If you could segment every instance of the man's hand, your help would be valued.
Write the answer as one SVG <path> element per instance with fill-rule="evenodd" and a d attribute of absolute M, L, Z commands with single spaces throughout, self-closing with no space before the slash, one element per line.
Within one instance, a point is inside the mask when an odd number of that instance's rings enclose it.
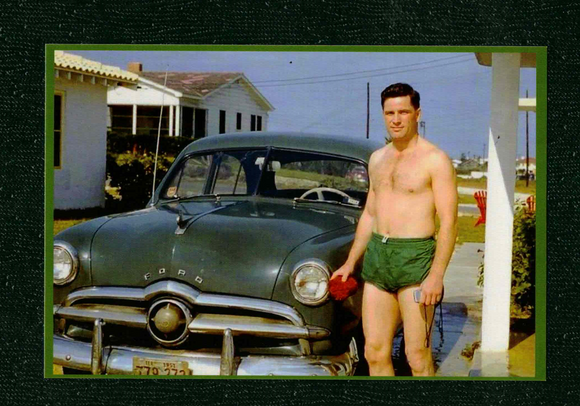
<path fill-rule="evenodd" d="M 443 287 L 443 280 L 440 278 L 430 274 L 423 282 L 421 285 L 421 295 L 420 302 L 426 306 L 433 305 L 437 304 L 442 299 Z"/>
<path fill-rule="evenodd" d="M 331 280 L 340 277 L 338 276 L 342 277 L 342 282 L 346 282 L 349 276 L 354 273 L 354 266 L 350 265 L 349 263 L 346 263 L 331 275 Z"/>

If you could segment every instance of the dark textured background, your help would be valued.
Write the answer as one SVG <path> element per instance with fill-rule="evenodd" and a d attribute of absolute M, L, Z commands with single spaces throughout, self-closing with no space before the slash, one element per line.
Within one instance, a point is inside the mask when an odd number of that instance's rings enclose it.
<path fill-rule="evenodd" d="M 2 404 L 65 404 L 84 405 L 119 404 L 258 404 L 279 405 L 316 404 L 320 405 L 385 403 L 402 405 L 421 404 L 579 404 L 578 377 L 580 255 L 578 249 L 580 224 L 577 191 L 580 184 L 579 100 L 578 96 L 580 15 L 578 2 L 538 1 L 527 2 L 446 0 L 430 1 L 305 1 L 292 0 L 186 1 L 138 0 L 121 2 L 20 0 L 3 2 L 0 8 L 0 132 L 0 315 L 0 400 Z M 248 380 L 71 380 L 43 379 L 43 321 L 44 59 L 44 43 L 252 44 L 355 45 L 548 45 L 548 235 L 547 382 L 399 381 Z"/>

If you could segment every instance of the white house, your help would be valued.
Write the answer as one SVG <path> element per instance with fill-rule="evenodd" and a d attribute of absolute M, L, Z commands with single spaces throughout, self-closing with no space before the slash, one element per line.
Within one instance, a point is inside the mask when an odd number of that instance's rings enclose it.
<path fill-rule="evenodd" d="M 136 86 L 138 77 L 136 74 L 60 51 L 55 51 L 54 62 L 54 209 L 72 209 L 104 206 L 105 200 L 107 109 L 107 89 L 111 88 Z"/>
<path fill-rule="evenodd" d="M 263 131 L 267 129 L 269 112 L 274 110 L 273 106 L 252 84 L 243 73 L 235 72 L 166 72 L 150 72 L 144 71 L 140 62 L 130 62 L 127 70 L 139 74 L 139 81 L 136 89 L 120 87 L 109 89 L 108 95 L 109 115 L 109 129 L 114 132 L 136 134 L 157 134 L 161 107 L 164 106 L 161 124 L 161 134 L 197 138 L 228 132 L 243 131 Z"/>
<path fill-rule="evenodd" d="M 528 158 L 528 160 L 527 161 L 525 156 L 518 159 L 517 158 L 516 165 L 516 171 L 518 176 L 522 176 L 525 175 L 526 171 L 526 162 L 527 164 L 528 172 L 534 175 L 535 177 L 536 171 L 536 159 L 532 157 Z"/>

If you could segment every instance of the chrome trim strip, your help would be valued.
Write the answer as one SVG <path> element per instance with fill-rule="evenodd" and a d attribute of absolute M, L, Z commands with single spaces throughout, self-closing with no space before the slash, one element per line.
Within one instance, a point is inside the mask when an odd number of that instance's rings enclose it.
<path fill-rule="evenodd" d="M 103 372 L 102 359 L 103 337 L 103 324 L 104 324 L 102 319 L 97 319 L 94 323 L 93 335 L 92 340 L 91 363 L 91 373 L 94 375 L 99 375 Z"/>
<path fill-rule="evenodd" d="M 240 375 L 261 376 L 275 375 L 284 376 L 332 376 L 353 375 L 358 357 L 356 346 L 351 344 L 348 352 L 335 356 L 250 356 L 240 357 L 239 363 L 235 368 L 235 374 Z M 221 354 L 203 352 L 140 348 L 134 347 L 120 347 L 114 346 L 104 348 L 102 352 L 103 363 L 106 367 L 103 372 L 110 374 L 132 374 L 133 357 L 137 357 L 173 361 L 187 361 L 194 375 L 220 375 Z M 83 342 L 71 340 L 58 335 L 53 335 L 54 342 L 53 363 L 62 366 L 87 371 L 91 371 L 91 344 Z"/>
<path fill-rule="evenodd" d="M 324 328 L 316 326 L 296 326 L 288 322 L 259 317 L 197 313 L 194 318 L 189 314 L 187 322 L 189 332 L 194 333 L 222 335 L 226 329 L 230 329 L 233 335 L 248 335 L 284 339 L 324 339 L 330 335 L 330 331 Z M 88 305 L 84 304 L 78 306 L 66 307 L 59 307 L 56 311 L 55 316 L 70 320 L 93 323 L 99 319 L 106 323 L 144 329 L 149 328 L 147 321 L 148 317 L 145 309 L 121 306 Z M 302 354 L 308 355 L 309 351 Z"/>
<path fill-rule="evenodd" d="M 197 305 L 206 306 L 242 309 L 262 312 L 279 316 L 291 321 L 294 325 L 301 326 L 305 324 L 303 319 L 299 312 L 290 306 L 269 300 L 231 296 L 217 294 L 201 293 L 197 301 Z"/>
<path fill-rule="evenodd" d="M 193 333 L 200 333 L 222 335 L 225 331 L 229 329 L 233 335 L 242 335 L 246 334 L 264 337 L 278 338 L 282 339 L 287 338 L 307 338 L 321 339 L 330 335 L 329 331 L 323 328 L 307 326 L 296 326 L 286 322 L 257 317 L 220 315 L 210 314 L 197 314 L 187 328 Z"/>
<path fill-rule="evenodd" d="M 147 326 L 147 314 L 145 309 L 120 306 L 108 306 L 105 308 L 99 305 L 92 306 L 88 305 L 71 307 L 61 307 L 56 311 L 55 316 L 61 317 L 82 322 L 93 322 L 98 319 L 102 319 L 105 323 L 145 329 Z"/>
<path fill-rule="evenodd" d="M 193 287 L 174 281 L 158 281 L 144 288 L 106 287 L 93 287 L 80 289 L 69 294 L 64 302 L 64 306 L 71 306 L 82 300 L 113 299 L 141 302 L 146 302 L 161 294 L 168 294 L 177 297 L 194 306 L 206 306 L 250 310 L 279 316 L 291 321 L 295 326 L 305 326 L 304 319 L 298 311 L 289 305 L 269 300 L 208 293 L 203 293 Z"/>
<path fill-rule="evenodd" d="M 221 357 L 220 362 L 220 375 L 225 375 L 229 376 L 234 375 L 235 370 L 234 361 L 234 343 L 232 331 L 229 329 L 225 329 L 223 335 L 223 340 Z"/>

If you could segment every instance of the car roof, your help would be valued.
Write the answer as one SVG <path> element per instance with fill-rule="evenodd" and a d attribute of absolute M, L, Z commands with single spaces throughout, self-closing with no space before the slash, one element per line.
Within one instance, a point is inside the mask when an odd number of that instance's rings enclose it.
<path fill-rule="evenodd" d="M 325 153 L 358 159 L 368 163 L 371 153 L 385 145 L 382 143 L 362 137 L 358 138 L 335 135 L 291 132 L 261 132 L 239 132 L 214 135 L 194 141 L 185 148 L 182 155 L 200 151 L 239 148 L 250 148 L 273 147 Z"/>

